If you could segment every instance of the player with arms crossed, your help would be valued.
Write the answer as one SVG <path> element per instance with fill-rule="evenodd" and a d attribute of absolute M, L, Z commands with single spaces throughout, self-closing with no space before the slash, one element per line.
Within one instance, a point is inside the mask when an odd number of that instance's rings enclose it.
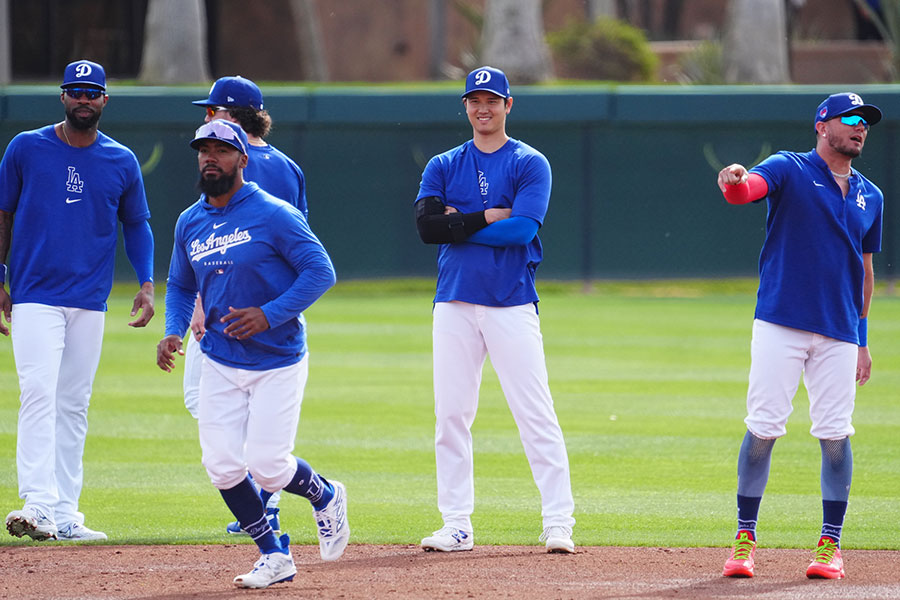
<path fill-rule="evenodd" d="M 823 523 L 819 541 L 806 573 L 809 578 L 844 578 L 840 539 L 851 485 L 852 457 L 849 436 L 855 433 L 851 421 L 855 398 L 855 381 L 862 385 L 870 378 L 872 361 L 867 343 L 867 318 L 874 288 L 872 254 L 881 250 L 883 196 L 881 190 L 850 165 L 861 154 L 870 127 L 882 119 L 881 111 L 851 92 L 831 95 L 819 105 L 815 116 L 816 148 L 806 153 L 780 151 L 749 171 L 737 163 L 720 170 L 717 183 L 728 202 L 738 205 L 767 199 L 766 238 L 759 258 L 760 280 L 751 344 L 751 363 L 747 401 L 746 433 L 738 457 L 738 529 L 731 556 L 724 565 L 724 576 L 753 577 L 758 510 L 768 478 L 772 449 L 777 438 L 783 436 L 802 372 L 810 401 L 811 434 L 820 440 Z"/>
<path fill-rule="evenodd" d="M 198 151 L 201 198 L 182 213 L 177 222 L 166 297 L 166 335 L 157 345 L 157 364 L 162 370 L 171 371 L 199 291 L 208 328 L 200 343 L 206 357 L 201 366 L 198 423 L 203 465 L 231 511 L 257 545 L 261 554 L 252 571 L 233 579 L 237 587 L 260 588 L 292 579 L 296 573 L 286 534 L 277 538 L 266 516 L 265 507 L 247 472 L 268 492 L 283 490 L 310 499 L 317 524 L 322 559 L 329 561 L 340 558 L 349 540 L 345 486 L 318 475 L 305 460 L 292 456 L 308 368 L 305 330 L 297 317 L 336 282 L 330 258 L 297 209 L 261 190 L 254 182 L 244 182 L 242 172 L 247 163 L 247 137 L 239 125 L 223 120 L 214 120 L 198 129 L 190 145 Z"/>
<path fill-rule="evenodd" d="M 78 511 L 83 479 L 83 454 L 88 425 L 87 416 L 93 382 L 100 359 L 107 301 L 113 283 L 118 221 L 122 223 L 125 250 L 141 284 L 132 306 L 132 327 L 144 327 L 154 315 L 153 236 L 148 220 L 150 215 L 138 161 L 131 150 L 98 131 L 98 123 L 108 100 L 104 67 L 83 59 L 66 66 L 60 99 L 66 112 L 63 122 L 19 134 L 9 143 L 0 166 L 0 261 L 5 264 L 12 234 L 16 241 L 10 254 L 10 294 L 2 288 L 7 267 L 0 263 L 0 308 L 12 330 L 12 344 L 21 391 L 16 456 L 19 492 L 25 506 L 8 514 L 5 525 L 12 536 L 77 541 L 106 540 L 107 534 L 84 527 L 84 515 Z M 0 321 L 0 334 L 9 335 L 9 331 Z"/>
<path fill-rule="evenodd" d="M 293 205 L 308 217 L 305 176 L 297 163 L 264 140 L 272 128 L 272 118 L 264 108 L 263 96 L 258 86 L 251 80 L 238 76 L 221 77 L 212 85 L 207 99 L 194 101 L 194 105 L 203 106 L 206 111 L 205 123 L 218 118 L 239 124 L 248 136 L 248 162 L 243 174 L 245 180 L 254 182 L 264 191 Z M 186 408 L 196 419 L 199 394 L 199 381 L 203 356 L 198 343 L 205 332 L 205 319 L 199 297 L 196 301 L 185 351 L 183 387 Z M 256 486 L 266 506 L 266 513 L 274 531 L 280 531 L 279 511 L 280 491 L 272 494 Z M 246 534 L 239 522 L 235 521 L 226 525 L 226 532 L 235 535 Z"/>
<path fill-rule="evenodd" d="M 537 308 L 538 297 L 534 284 L 535 272 L 542 259 L 542 247 L 537 234 L 547 211 L 551 189 L 550 163 L 539 151 L 506 135 L 506 118 L 513 104 L 506 75 L 498 69 L 484 66 L 468 74 L 463 101 L 474 139 L 431 159 L 424 170 L 415 205 L 417 229 L 424 243 L 439 244 L 437 285 L 433 314 L 433 361 L 436 424 L 435 439 L 438 503 L 445 526 L 420 542 L 425 551 L 456 551 L 473 549 L 474 474 L 471 429 L 476 413 L 484 359 L 489 353 L 516 424 L 542 500 L 543 533 L 540 537 L 549 552 L 573 553 L 572 529 L 574 508 L 566 447 L 550 393 Z"/>

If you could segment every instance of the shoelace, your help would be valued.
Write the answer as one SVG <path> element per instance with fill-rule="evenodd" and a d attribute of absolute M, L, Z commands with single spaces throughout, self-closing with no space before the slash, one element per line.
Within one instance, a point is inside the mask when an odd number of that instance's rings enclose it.
<path fill-rule="evenodd" d="M 745 560 L 749 559 L 754 546 L 753 542 L 747 535 L 743 535 L 734 542 L 733 558 L 736 560 Z"/>
<path fill-rule="evenodd" d="M 837 544 L 834 542 L 822 540 L 819 545 L 815 550 L 815 554 L 814 561 L 817 562 L 827 564 L 831 562 L 837 549 Z"/>

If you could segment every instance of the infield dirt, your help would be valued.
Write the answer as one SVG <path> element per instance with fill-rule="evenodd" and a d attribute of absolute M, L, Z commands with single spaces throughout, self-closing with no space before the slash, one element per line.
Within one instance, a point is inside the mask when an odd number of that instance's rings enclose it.
<path fill-rule="evenodd" d="M 257 555 L 253 545 L 198 546 L 83 546 L 38 544 L 25 546 L 0 547 L 0 599 L 205 599 L 262 597 L 271 598 L 361 599 L 382 598 L 399 599 L 510 598 L 526 600 L 617 598 L 706 598 L 722 600 L 752 597 L 768 599 L 900 599 L 900 551 L 846 550 L 846 580 L 808 580 L 804 574 L 811 557 L 811 550 L 759 549 L 756 555 L 757 576 L 752 579 L 727 579 L 720 576 L 727 548 L 661 548 L 579 547 L 575 555 L 547 555 L 542 547 L 476 546 L 475 551 L 455 553 L 425 553 L 417 546 L 350 545 L 340 561 L 323 563 L 315 546 L 292 546 L 298 573 L 294 580 L 262 590 L 235 589 L 231 582 L 234 576 L 249 570 Z"/>

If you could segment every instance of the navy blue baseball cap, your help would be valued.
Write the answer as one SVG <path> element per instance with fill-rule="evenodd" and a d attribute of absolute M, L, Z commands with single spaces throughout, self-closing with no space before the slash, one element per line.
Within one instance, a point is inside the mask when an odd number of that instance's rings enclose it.
<path fill-rule="evenodd" d="M 232 146 L 244 154 L 248 154 L 248 139 L 245 132 L 238 124 L 222 119 L 215 119 L 201 126 L 196 130 L 194 138 L 190 143 L 192 148 L 198 149 L 200 142 L 204 140 L 212 140 L 224 142 Z"/>
<path fill-rule="evenodd" d="M 814 125 L 831 119 L 853 111 L 858 111 L 870 126 L 879 122 L 882 118 L 882 111 L 877 107 L 870 104 L 866 104 L 858 94 L 850 92 L 845 92 L 832 95 L 826 98 L 819 106 L 817 110 Z"/>
<path fill-rule="evenodd" d="M 238 76 L 230 76 L 221 78 L 214 82 L 209 92 L 209 97 L 204 100 L 193 101 L 192 104 L 202 106 L 247 107 L 257 110 L 263 110 L 263 96 L 257 85 L 251 80 Z"/>
<path fill-rule="evenodd" d="M 100 64 L 86 60 L 80 60 L 70 63 L 66 68 L 64 74 L 64 80 L 60 87 L 64 88 L 77 85 L 87 85 L 97 87 L 105 91 L 106 87 L 106 78 L 104 69 Z"/>
<path fill-rule="evenodd" d="M 503 98 L 509 97 L 510 93 L 508 80 L 505 74 L 501 70 L 488 66 L 484 66 L 470 72 L 466 79 L 466 88 L 465 93 L 461 95 L 464 98 L 469 94 L 476 91 L 487 91 Z"/>

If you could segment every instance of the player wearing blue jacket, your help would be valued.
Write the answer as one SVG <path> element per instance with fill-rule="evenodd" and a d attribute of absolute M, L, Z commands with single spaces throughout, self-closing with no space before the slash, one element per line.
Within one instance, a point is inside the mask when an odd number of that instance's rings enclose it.
<path fill-rule="evenodd" d="M 239 76 L 221 77 L 214 82 L 206 99 L 194 101 L 193 104 L 204 107 L 206 111 L 205 123 L 218 118 L 239 124 L 248 136 L 248 164 L 244 171 L 244 178 L 257 184 L 266 192 L 293 205 L 308 217 L 305 176 L 296 162 L 266 141 L 272 126 L 272 118 L 264 106 L 264 99 L 260 89 L 253 81 Z M 200 368 L 203 356 L 197 343 L 205 333 L 204 317 L 198 298 L 190 324 L 191 335 L 187 339 L 184 363 L 184 393 L 185 405 L 196 419 L 199 394 Z M 259 490 L 266 505 L 267 515 L 274 530 L 280 530 L 279 510 L 280 492 L 272 494 Z M 238 522 L 234 521 L 226 525 L 226 533 L 238 535 L 245 533 Z"/>
<path fill-rule="evenodd" d="M 541 497 L 543 528 L 540 538 L 549 552 L 574 553 L 572 533 L 574 507 L 566 448 L 550 394 L 537 309 L 535 273 L 542 259 L 542 248 L 537 233 L 547 211 L 551 189 L 551 170 L 547 159 L 535 149 L 506 135 L 505 123 L 513 102 L 504 72 L 484 66 L 468 74 L 463 101 L 474 139 L 431 159 L 424 170 L 415 205 L 417 228 L 424 243 L 439 244 L 437 285 L 433 318 L 433 357 L 436 424 L 435 443 L 439 508 L 444 526 L 420 542 L 425 551 L 456 551 L 473 549 L 474 482 L 471 428 L 476 414 L 483 363 L 489 353 L 515 421 Z"/>
<path fill-rule="evenodd" d="M 61 123 L 18 134 L 9 144 L 0 164 L 0 309 L 11 326 L 13 350 L 21 390 L 16 459 L 20 498 L 24 499 L 24 509 L 10 512 L 5 522 L 12 536 L 77 541 L 106 540 L 107 534 L 87 528 L 78 507 L 83 480 L 83 456 L 91 391 L 101 352 L 106 303 L 112 287 L 118 223 L 122 223 L 125 250 L 142 286 L 132 306 L 133 327 L 144 327 L 153 316 L 153 237 L 148 220 L 150 216 L 138 161 L 132 151 L 97 130 L 108 97 L 103 66 L 81 59 L 66 66 L 60 99 L 67 115 Z M 9 254 L 10 292 L 3 290 L 11 235 L 16 239 Z M 10 333 L 0 320 L 0 334 Z"/>
<path fill-rule="evenodd" d="M 867 342 L 867 317 L 874 287 L 872 253 L 881 251 L 883 196 L 879 188 L 850 165 L 861 154 L 870 127 L 882 119 L 881 111 L 852 92 L 831 95 L 819 105 L 814 121 L 817 142 L 814 150 L 804 153 L 778 152 L 749 171 L 737 163 L 721 170 L 717 182 L 727 201 L 736 205 L 767 199 L 766 237 L 759 259 L 760 281 L 753 329 L 745 437 L 738 458 L 738 529 L 730 558 L 725 562 L 724 576 L 753 577 L 758 511 L 768 478 L 771 454 L 776 439 L 784 435 L 801 374 L 808 392 L 812 424 L 810 433 L 820 441 L 822 459 L 821 476 L 823 523 L 813 559 L 806 572 L 809 578 L 843 578 L 844 572 L 840 541 L 849 495 L 853 463 L 849 437 L 855 432 L 851 423 L 857 383 L 864 385 L 870 377 L 872 362 Z"/>
<path fill-rule="evenodd" d="M 157 346 L 157 364 L 162 370 L 171 371 L 189 321 L 195 297 L 201 294 L 207 331 L 200 341 L 205 357 L 201 368 L 198 424 L 204 467 L 233 514 L 257 544 L 261 554 L 252 571 L 234 579 L 236 586 L 258 588 L 292 579 L 296 571 L 285 534 L 276 538 L 248 472 L 268 493 L 283 489 L 310 499 L 317 524 L 322 560 L 337 560 L 345 550 L 350 532 L 346 514 L 346 491 L 342 483 L 321 478 L 305 461 L 292 455 L 308 368 L 305 330 L 298 316 L 335 283 L 335 275 L 330 258 L 298 209 L 262 191 L 254 182 L 244 182 L 242 172 L 247 163 L 247 137 L 239 125 L 221 119 L 199 127 L 191 144 L 198 152 L 201 198 L 182 213 L 177 222 L 166 297 L 166 335 Z"/>

